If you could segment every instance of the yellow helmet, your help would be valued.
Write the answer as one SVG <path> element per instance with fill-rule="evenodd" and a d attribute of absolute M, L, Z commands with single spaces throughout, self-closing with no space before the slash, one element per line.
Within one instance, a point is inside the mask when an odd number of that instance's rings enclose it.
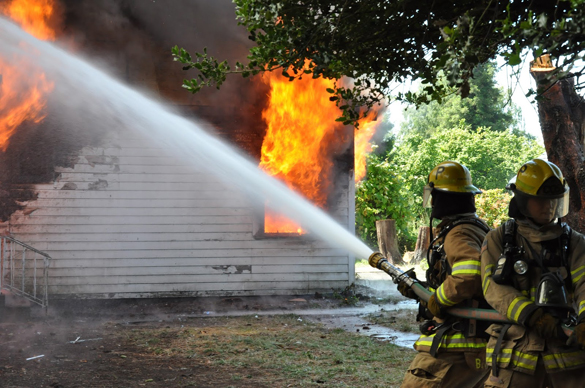
<path fill-rule="evenodd" d="M 559 168 L 553 163 L 537 158 L 525 163 L 518 172 L 514 181 L 509 185 L 511 190 L 517 190 L 528 195 L 544 198 L 558 198 L 563 197 L 565 193 L 570 190 Z"/>
<path fill-rule="evenodd" d="M 506 187 L 509 190 L 513 190 L 518 208 L 522 214 L 528 217 L 534 218 L 534 216 L 528 208 L 528 202 L 531 197 L 540 200 L 547 200 L 550 205 L 550 216 L 556 218 L 563 217 L 568 213 L 569 203 L 569 187 L 559 168 L 554 163 L 537 158 L 529 161 L 520 168 L 516 176 Z"/>
<path fill-rule="evenodd" d="M 482 190 L 480 190 L 472 184 L 471 174 L 467 168 L 458 162 L 450 161 L 446 161 L 439 164 L 430 172 L 427 184 L 424 189 L 423 198 L 423 206 L 430 206 L 430 201 L 429 201 L 432 190 L 437 190 L 454 193 L 465 193 L 480 194 Z"/>

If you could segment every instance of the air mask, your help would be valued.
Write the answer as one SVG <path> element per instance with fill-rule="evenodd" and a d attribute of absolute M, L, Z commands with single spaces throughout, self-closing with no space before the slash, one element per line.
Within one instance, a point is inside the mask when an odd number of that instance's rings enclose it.
<path fill-rule="evenodd" d="M 559 272 L 547 272 L 542 275 L 537 290 L 535 302 L 537 306 L 542 307 L 551 308 L 557 310 L 570 310 L 572 309 L 563 279 Z"/>

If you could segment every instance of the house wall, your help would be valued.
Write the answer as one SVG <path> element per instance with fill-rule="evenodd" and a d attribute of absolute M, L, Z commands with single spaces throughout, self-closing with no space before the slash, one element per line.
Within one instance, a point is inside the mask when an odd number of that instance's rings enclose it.
<path fill-rule="evenodd" d="M 54 184 L 41 184 L 33 186 L 39 197 L 25 204 L 24 209 L 14 213 L 2 227 L 14 237 L 52 256 L 49 274 L 49 293 L 52 298 L 69 297 L 114 298 L 181 296 L 302 294 L 343 289 L 353 282 L 354 257 L 346 251 L 311 236 L 257 239 L 253 238 L 254 212 L 251 198 L 233 188 L 227 186 L 206 171 L 195 171 L 178 158 L 168 157 L 156 146 L 127 134 L 116 134 L 106 140 L 103 147 L 82 148 L 72 168 L 57 167 Z M 348 195 L 353 187 L 340 195 L 333 218 L 353 231 L 353 195 Z"/>
<path fill-rule="evenodd" d="M 128 133 L 111 133 L 104 139 L 100 133 L 78 128 L 79 122 L 56 121 L 49 104 L 47 118 L 43 123 L 18 130 L 5 153 L 0 153 L 0 201 L 3 205 L 0 230 L 50 255 L 49 293 L 54 297 L 111 298 L 210 295 L 257 295 L 326 292 L 347 287 L 354 279 L 354 257 L 344 250 L 312 237 L 254 239 L 255 207 L 252 199 L 204 171 L 196 172 L 179 159 L 170 157 L 157 146 Z M 265 130 L 261 118 L 268 87 L 257 80 L 232 77 L 218 90 L 210 88 L 195 95 L 186 92 L 181 86 L 182 80 L 197 75 L 182 70 L 182 66 L 171 59 L 170 48 L 176 44 L 195 52 L 206 46 L 214 56 L 243 61 L 251 44 L 244 28 L 233 23 L 233 4 L 231 0 L 204 2 L 178 0 L 172 4 L 131 0 L 124 9 L 107 0 L 62 0 L 66 10 L 62 36 L 72 40 L 74 49 L 125 82 L 173 104 L 185 114 L 206 120 L 221 137 L 258 161 Z M 342 182 L 336 182 L 337 194 L 330 204 L 332 217 L 352 231 L 354 227 L 353 178 L 345 165 L 339 168 Z M 5 196 L 14 203 L 7 207 Z"/>

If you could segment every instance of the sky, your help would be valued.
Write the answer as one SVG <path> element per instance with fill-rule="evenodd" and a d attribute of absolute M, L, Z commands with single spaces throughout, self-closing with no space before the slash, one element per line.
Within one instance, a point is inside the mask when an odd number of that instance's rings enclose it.
<path fill-rule="evenodd" d="M 528 98 L 525 96 L 528 92 L 530 88 L 534 89 L 536 84 L 529 71 L 529 60 L 525 60 L 519 75 L 519 79 L 511 78 L 512 72 L 508 66 L 501 66 L 497 76 L 497 81 L 500 86 L 506 89 L 511 88 L 513 91 L 512 99 L 513 103 L 520 107 L 522 111 L 522 115 L 525 125 L 525 130 L 529 133 L 533 135 L 542 143 L 542 136 L 538 114 L 537 105 L 533 97 Z"/>
<path fill-rule="evenodd" d="M 529 89 L 535 87 L 535 83 L 529 72 L 529 60 L 525 60 L 518 78 L 512 78 L 512 71 L 508 66 L 500 65 L 500 70 L 497 74 L 496 79 L 498 84 L 505 89 L 511 88 L 513 92 L 511 101 L 521 109 L 526 131 L 535 137 L 542 144 L 543 142 L 538 115 L 537 106 L 532 97 L 530 99 L 525 96 Z M 390 121 L 394 124 L 394 128 L 398 130 L 403 119 L 403 110 L 407 106 L 394 101 L 389 107 Z M 395 92 L 399 91 L 404 92 L 414 88 L 410 83 L 396 86 Z"/>

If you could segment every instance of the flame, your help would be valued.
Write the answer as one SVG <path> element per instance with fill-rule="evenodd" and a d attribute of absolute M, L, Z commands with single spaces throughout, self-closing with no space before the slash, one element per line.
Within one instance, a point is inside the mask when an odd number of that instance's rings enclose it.
<path fill-rule="evenodd" d="M 330 95 L 325 89 L 334 87 L 334 81 L 322 78 L 314 79 L 309 77 L 291 82 L 287 78 L 276 73 L 264 74 L 263 80 L 270 85 L 270 90 L 268 107 L 263 111 L 263 118 L 267 125 L 267 131 L 262 146 L 260 168 L 270 175 L 277 177 L 286 183 L 288 187 L 300 193 L 314 204 L 322 208 L 326 206 L 328 197 L 333 187 L 333 156 L 340 145 L 347 144 L 348 140 L 345 136 L 345 126 L 335 120 L 341 113 L 337 106 L 329 100 Z M 274 212 L 267 202 L 265 210 L 265 233 L 290 233 L 305 234 L 305 230 L 294 222 Z M 369 115 L 360 125 L 360 151 L 360 156 L 364 161 L 359 163 L 365 172 L 365 155 L 361 150 L 367 151 L 367 143 L 375 130 L 375 125 L 370 124 L 376 115 Z"/>
<path fill-rule="evenodd" d="M 2 76 L 2 82 L 0 85 L 0 150 L 5 151 L 8 145 L 8 140 L 22 122 L 29 120 L 35 123 L 41 122 L 45 116 L 43 112 L 46 102 L 44 96 L 51 91 L 53 87 L 53 83 L 47 81 L 43 73 L 29 66 L 25 63 L 6 65 L 0 58 L 0 73 Z"/>
<path fill-rule="evenodd" d="M 378 128 L 380 121 L 377 121 L 377 112 L 371 110 L 370 113 L 364 118 L 360 120 L 359 129 L 355 131 L 354 138 L 354 153 L 355 175 L 354 179 L 356 183 L 362 180 L 366 174 L 366 157 L 372 150 L 370 140 Z"/>
<path fill-rule="evenodd" d="M 5 5 L 0 5 L 0 12 L 11 19 L 22 27 L 22 29 L 39 39 L 54 41 L 56 37 L 55 30 L 50 26 L 56 14 L 55 0 L 14 0 Z"/>
<path fill-rule="evenodd" d="M 20 125 L 25 121 L 40 123 L 45 117 L 44 109 L 46 105 L 46 95 L 52 91 L 54 84 L 46 79 L 45 74 L 37 67 L 23 59 L 15 56 L 9 58 L 0 58 L 0 151 L 5 151 L 8 145 L 8 140 Z M 53 0 L 14 0 L 0 6 L 0 13 L 10 18 L 19 25 L 27 32 L 39 39 L 48 40 L 55 40 L 56 36 L 55 30 L 49 26 L 55 21 L 56 13 L 56 8 Z M 26 48 L 23 42 L 21 47 Z"/>

